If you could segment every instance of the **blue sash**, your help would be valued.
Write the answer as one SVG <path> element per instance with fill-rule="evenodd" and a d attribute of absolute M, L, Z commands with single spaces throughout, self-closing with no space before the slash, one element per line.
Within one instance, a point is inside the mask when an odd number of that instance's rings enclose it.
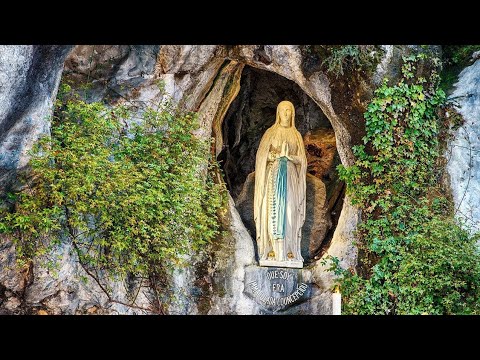
<path fill-rule="evenodd" d="M 286 227 L 286 209 L 287 187 L 287 157 L 283 156 L 278 159 L 279 163 L 278 171 L 276 176 L 274 201 L 273 216 L 276 220 L 276 227 L 274 231 L 274 238 L 279 238 L 283 239 L 285 237 Z"/>

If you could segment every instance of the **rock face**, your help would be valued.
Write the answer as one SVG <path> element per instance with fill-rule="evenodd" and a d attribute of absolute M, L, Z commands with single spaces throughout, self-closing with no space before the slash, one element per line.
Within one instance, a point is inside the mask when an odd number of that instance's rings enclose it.
<path fill-rule="evenodd" d="M 14 179 L 16 173 L 28 163 L 28 151 L 41 134 L 49 133 L 49 120 L 65 58 L 71 46 L 13 46 L 1 45 L 0 50 L 0 189 L 9 186 Z"/>
<path fill-rule="evenodd" d="M 447 168 L 449 174 L 452 193 L 455 204 L 455 211 L 457 216 L 465 221 L 466 225 L 473 231 L 480 231 L 480 156 L 479 158 L 480 147 L 480 60 L 476 60 L 474 64 L 466 68 L 460 73 L 458 81 L 455 85 L 455 89 L 450 98 L 455 99 L 458 105 L 458 111 L 464 118 L 464 124 L 455 131 L 453 140 L 450 144 L 446 156 L 449 160 Z"/>
<path fill-rule="evenodd" d="M 64 76 L 75 87 L 83 89 L 83 97 L 89 101 L 99 101 L 105 99 L 113 103 L 125 97 L 130 97 L 132 101 L 141 101 L 145 91 L 149 100 L 155 100 L 155 95 L 150 93 L 151 80 L 153 75 L 160 46 L 126 45 L 91 46 L 79 45 L 74 48 L 66 58 Z M 158 92 L 158 86 L 154 86 L 153 90 Z"/>
<path fill-rule="evenodd" d="M 319 179 L 325 184 L 326 190 L 326 197 L 328 204 L 328 212 L 333 212 L 335 216 L 333 218 L 333 224 L 336 224 L 338 219 L 336 212 L 340 213 L 341 209 L 341 202 L 343 198 L 344 183 L 339 178 L 336 169 L 340 162 L 336 148 L 336 141 L 333 129 L 325 128 L 320 128 L 312 132 L 309 131 L 304 137 L 304 144 L 306 149 L 307 163 L 307 172 Z"/>
<path fill-rule="evenodd" d="M 303 111 L 305 130 L 315 131 L 322 123 L 334 131 L 339 160 L 346 166 L 353 164 L 352 146 L 358 144 L 364 132 L 363 113 L 376 85 L 386 74 L 392 81 L 397 77 L 401 56 L 408 47 L 386 47 L 381 60 L 373 74 L 349 78 L 332 76 L 314 66 L 305 72 L 307 58 L 302 46 L 285 45 L 192 46 L 188 45 L 152 46 L 76 46 L 66 60 L 65 77 L 80 88 L 87 81 L 93 84 L 83 88 L 87 99 L 119 103 L 130 101 L 140 105 L 146 102 L 158 103 L 163 100 L 161 87 L 182 106 L 189 110 L 198 111 L 201 125 L 197 135 L 204 138 L 214 137 L 217 156 L 225 144 L 246 144 L 249 148 L 247 127 L 241 129 L 229 119 L 236 119 L 237 111 L 229 110 L 238 95 L 240 105 L 243 96 L 249 97 L 261 77 L 277 77 L 273 85 L 287 84 L 288 94 L 297 94 L 299 120 Z M 49 131 L 48 117 L 64 61 L 70 48 L 54 46 L 5 46 L 0 49 L 0 180 L 2 185 L 27 163 L 26 151 L 40 133 Z M 16 268 L 12 244 L 4 238 L 0 242 L 0 311 L 8 313 L 146 313 L 150 295 L 147 289 L 142 290 L 133 307 L 123 305 L 130 297 L 131 287 L 121 282 L 111 282 L 116 302 L 109 301 L 95 282 L 90 279 L 85 285 L 80 280 L 85 274 L 66 243 L 55 252 L 61 259 L 57 274 L 50 273 L 39 258 L 23 270 Z M 248 293 L 246 276 L 256 265 L 254 243 L 231 198 L 227 211 L 229 233 L 199 258 L 192 257 L 191 266 L 178 270 L 174 280 L 179 301 L 169 309 L 171 313 L 194 314 L 257 314 L 265 311 Z M 342 203 L 335 202 L 341 209 L 336 218 L 338 222 L 322 257 L 329 255 L 338 257 L 343 267 L 355 266 L 356 250 L 353 240 L 360 213 L 346 197 Z M 316 260 L 301 275 L 311 286 L 308 298 L 289 307 L 285 312 L 291 314 L 331 314 L 331 288 L 334 277 Z M 325 192 L 320 180 L 310 178 L 310 191 L 315 188 L 315 200 L 310 211 L 323 211 Z M 310 236 L 319 239 L 327 224 L 316 225 L 316 214 L 312 219 Z M 223 134 L 223 121 L 230 122 L 234 134 L 243 134 L 238 142 L 235 136 L 226 140 L 230 133 Z M 307 246 L 311 254 L 318 245 L 312 240 Z M 258 108 L 259 117 L 270 118 L 270 114 Z M 246 83 L 248 71 L 256 82 Z M 244 149 L 239 154 L 253 154 L 253 149 Z M 244 169 L 244 179 L 253 169 Z M 240 167 L 239 156 L 234 161 Z M 242 124 L 256 125 L 242 120 Z M 315 127 L 307 127 L 315 122 Z"/>
<path fill-rule="evenodd" d="M 313 175 L 307 174 L 306 180 L 307 184 L 306 193 L 306 216 L 304 225 L 302 229 L 301 250 L 302 256 L 307 263 L 313 260 L 314 256 L 318 253 L 327 232 L 331 226 L 331 219 L 327 209 L 326 192 L 325 184 Z M 255 173 L 253 172 L 247 177 L 243 189 L 236 202 L 236 206 L 239 212 L 243 222 L 251 235 L 252 239 L 256 239 L 256 233 L 253 212 L 253 207 L 255 180 Z"/>
<path fill-rule="evenodd" d="M 15 248 L 8 240 L 3 238 L 0 243 L 0 302 L 0 313 L 21 314 L 36 314 L 40 311 L 44 311 L 48 314 L 82 314 L 91 313 L 95 307 L 94 313 L 105 314 L 132 314 L 149 312 L 141 309 L 143 305 L 147 310 L 150 305 L 144 293 L 140 292 L 136 304 L 138 308 L 129 307 L 116 302 L 111 302 L 102 290 L 88 275 L 79 264 L 71 246 L 64 243 L 49 256 L 56 257 L 60 260 L 52 270 L 47 265 L 48 258 L 38 258 L 20 270 L 16 265 Z M 113 300 L 129 304 L 129 292 L 121 282 L 104 281 L 104 285 L 112 286 L 112 291 L 115 295 Z"/>
<path fill-rule="evenodd" d="M 307 173 L 307 180 L 306 197 L 307 201 L 306 206 L 306 213 L 305 222 L 302 231 L 302 238 L 301 247 L 302 255 L 307 262 L 314 260 L 315 256 L 319 253 L 326 235 L 332 225 L 331 218 L 328 207 L 326 188 L 324 183 L 317 178 Z"/>
<path fill-rule="evenodd" d="M 333 167 L 336 153 L 336 145 L 335 134 L 333 130 L 328 128 L 321 128 L 312 132 L 308 132 L 304 137 L 304 143 L 306 150 L 307 161 L 308 165 L 307 172 L 320 179 L 326 180 L 330 180 L 334 171 Z"/>
<path fill-rule="evenodd" d="M 222 248 L 215 252 L 216 259 L 214 263 L 214 269 L 213 282 L 216 288 L 212 293 L 210 309 L 207 314 L 254 314 L 260 311 L 258 304 L 247 296 L 244 292 L 245 288 L 245 269 L 255 264 L 255 254 L 252 240 L 241 219 L 233 203 L 233 199 L 229 198 L 229 209 L 230 223 L 229 229 L 230 234 L 222 244 Z"/>

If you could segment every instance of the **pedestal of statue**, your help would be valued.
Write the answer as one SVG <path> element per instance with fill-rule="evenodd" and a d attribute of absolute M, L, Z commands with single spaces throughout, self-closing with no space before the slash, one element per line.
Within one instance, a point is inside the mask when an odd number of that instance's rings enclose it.
<path fill-rule="evenodd" d="M 282 261 L 274 260 L 260 260 L 259 262 L 260 266 L 271 267 L 292 268 L 303 268 L 303 261 L 299 260 L 286 260 Z"/>

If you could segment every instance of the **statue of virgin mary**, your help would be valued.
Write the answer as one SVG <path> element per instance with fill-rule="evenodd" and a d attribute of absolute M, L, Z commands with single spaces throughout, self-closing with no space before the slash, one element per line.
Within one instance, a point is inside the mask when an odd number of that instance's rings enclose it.
<path fill-rule="evenodd" d="M 293 104 L 288 101 L 283 101 L 278 104 L 275 124 L 268 129 L 263 136 L 256 154 L 255 177 L 254 206 L 254 218 L 256 225 L 256 237 L 260 262 L 260 266 L 272 266 L 298 268 L 303 268 L 303 259 L 300 252 L 301 231 L 305 218 L 306 203 L 305 199 L 306 187 L 306 173 L 307 163 L 302 135 L 295 129 L 295 112 Z"/>

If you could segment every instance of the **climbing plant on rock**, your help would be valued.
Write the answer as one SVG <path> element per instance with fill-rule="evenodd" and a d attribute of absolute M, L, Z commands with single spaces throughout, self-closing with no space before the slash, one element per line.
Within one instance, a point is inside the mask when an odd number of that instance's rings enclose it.
<path fill-rule="evenodd" d="M 439 108 L 444 102 L 446 94 L 438 87 L 439 77 L 435 69 L 437 60 L 422 53 L 404 57 L 401 81 L 390 86 L 387 80 L 378 88 L 365 114 L 366 132 L 363 145 L 355 146 L 353 150 L 357 160 L 355 164 L 349 167 L 339 166 L 340 177 L 347 183 L 347 191 L 353 203 L 363 209 L 363 221 L 358 228 L 359 266 L 355 269 L 342 269 L 335 258 L 331 268 L 338 275 L 344 297 L 344 311 L 351 314 L 436 314 L 479 313 L 480 295 L 480 256 L 475 243 L 479 236 L 472 236 L 458 224 L 453 217 L 450 204 L 442 193 L 437 175 L 439 152 Z M 433 64 L 429 79 L 416 76 L 416 70 L 420 63 L 424 66 Z"/>

